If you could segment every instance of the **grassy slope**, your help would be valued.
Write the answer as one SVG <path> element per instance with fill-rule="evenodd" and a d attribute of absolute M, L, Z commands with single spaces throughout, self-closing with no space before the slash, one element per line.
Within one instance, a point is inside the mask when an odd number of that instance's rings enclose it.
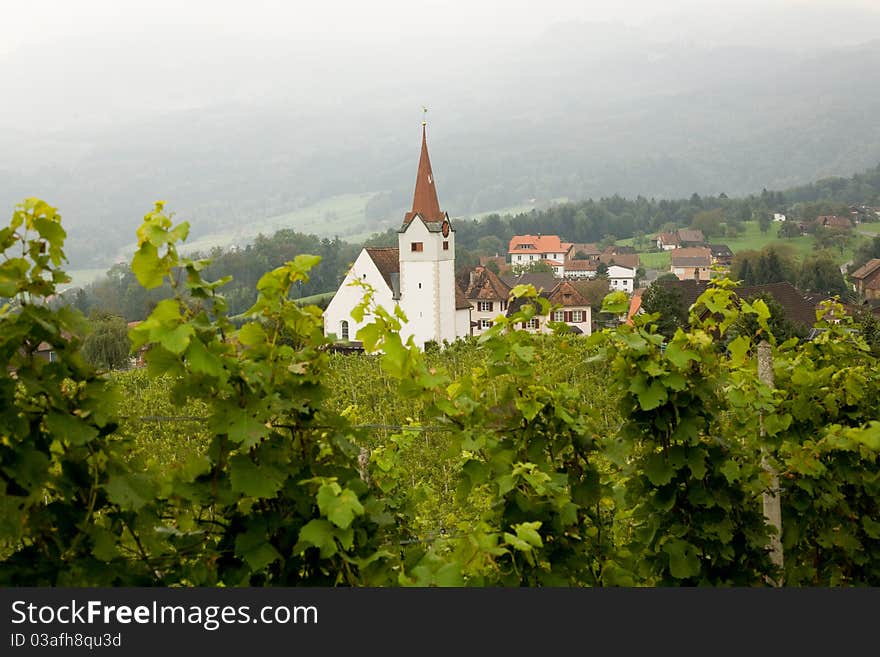
<path fill-rule="evenodd" d="M 368 192 L 359 194 L 345 194 L 332 197 L 292 212 L 248 223 L 233 230 L 220 231 L 202 236 L 187 243 L 187 250 L 197 250 L 205 252 L 216 246 L 225 247 L 250 243 L 259 234 L 270 235 L 281 229 L 290 229 L 303 233 L 331 238 L 336 236 L 351 242 L 361 241 L 377 231 L 385 230 L 386 227 L 378 224 L 367 226 L 365 212 L 366 205 L 376 192 Z"/>

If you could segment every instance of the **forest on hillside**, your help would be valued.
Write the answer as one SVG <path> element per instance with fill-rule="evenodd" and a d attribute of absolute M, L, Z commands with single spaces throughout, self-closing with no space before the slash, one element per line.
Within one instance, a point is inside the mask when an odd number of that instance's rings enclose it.
<path fill-rule="evenodd" d="M 784 191 L 766 191 L 740 198 L 693 196 L 678 200 L 626 199 L 618 196 L 556 205 L 543 210 L 508 216 L 490 215 L 478 220 L 456 221 L 456 265 L 459 270 L 476 265 L 480 255 L 506 254 L 510 238 L 516 234 L 558 234 L 568 241 L 606 243 L 631 237 L 636 247 L 649 248 L 651 235 L 658 231 L 690 226 L 701 229 L 709 239 L 721 241 L 742 231 L 745 221 L 759 221 L 774 238 L 780 228 L 770 223 L 773 212 L 786 212 L 793 221 L 809 221 L 820 215 L 836 214 L 851 216 L 851 206 L 855 206 L 862 221 L 878 221 L 875 210 L 880 207 L 880 166 L 852 177 L 822 180 L 807 186 Z M 295 298 L 335 291 L 361 246 L 284 229 L 271 236 L 261 236 L 242 249 L 215 249 L 206 255 L 212 260 L 209 270 L 211 276 L 233 276 L 225 295 L 234 315 L 244 311 L 257 299 L 254 285 L 262 274 L 302 253 L 322 256 L 307 282 L 298 283 Z M 77 292 L 67 293 L 64 298 L 87 314 L 94 312 L 120 315 L 129 321 L 142 320 L 157 302 L 171 293 L 169 288 L 147 291 L 140 287 L 127 264 L 114 265 L 107 276 Z M 397 232 L 392 229 L 368 239 L 366 245 L 397 246 Z M 857 265 L 880 255 L 880 244 L 869 243 L 857 251 Z"/>

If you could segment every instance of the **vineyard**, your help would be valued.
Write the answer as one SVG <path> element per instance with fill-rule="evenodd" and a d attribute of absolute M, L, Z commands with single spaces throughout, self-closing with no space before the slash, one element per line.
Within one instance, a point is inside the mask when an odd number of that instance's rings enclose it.
<path fill-rule="evenodd" d="M 764 301 L 741 302 L 730 280 L 714 284 L 691 309 L 691 327 L 666 340 L 650 315 L 592 336 L 536 335 L 514 329 L 546 302 L 522 285 L 511 294 L 535 298 L 480 337 L 423 352 L 400 339 L 401 313 L 374 305 L 368 288 L 357 312 L 374 318 L 359 334 L 367 354 L 335 354 L 323 334 L 321 310 L 291 300 L 318 258 L 304 254 L 263 276 L 243 324 L 231 322 L 222 291 L 228 280 L 204 280 L 208 261 L 181 256 L 188 224 L 173 224 L 160 203 L 143 219 L 131 268 L 146 289 L 169 285 L 175 293 L 130 332 L 134 349 L 147 347 L 145 369 L 104 374 L 89 367 L 80 353 L 85 322 L 77 311 L 47 304 L 64 280 L 64 231 L 56 209 L 30 199 L 16 208 L 10 225 L 0 231 L 0 353 L 0 467 L 0 583 L 7 586 L 773 586 L 859 586 L 880 584 L 880 365 L 840 306 L 828 302 L 820 313 L 817 338 L 775 343 Z M 765 518 L 764 500 L 776 491 L 781 509 L 781 536 Z M 758 349 L 769 341 L 773 383 L 758 375 Z M 618 314 L 627 308 L 625 294 L 607 296 L 602 311 Z M 57 357 L 45 361 L 36 350 L 48 342 Z"/>

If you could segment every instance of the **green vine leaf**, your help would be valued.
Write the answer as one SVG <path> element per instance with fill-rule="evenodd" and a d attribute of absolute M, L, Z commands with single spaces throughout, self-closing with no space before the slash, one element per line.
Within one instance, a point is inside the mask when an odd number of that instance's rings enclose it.
<path fill-rule="evenodd" d="M 327 517 L 333 524 L 342 529 L 348 529 L 355 517 L 363 514 L 364 510 L 355 493 L 347 488 L 343 490 L 335 481 L 320 487 L 317 496 L 317 500 L 321 513 Z"/>
<path fill-rule="evenodd" d="M 680 579 L 685 579 L 695 577 L 700 573 L 701 567 L 698 553 L 693 545 L 681 540 L 671 540 L 664 544 L 663 551 L 668 555 L 670 571 L 673 577 Z"/>
<path fill-rule="evenodd" d="M 326 520 L 320 519 L 314 519 L 310 521 L 300 530 L 297 543 L 293 550 L 296 553 L 300 553 L 305 549 L 309 547 L 314 547 L 319 549 L 321 557 L 326 559 L 336 554 L 338 550 L 334 537 L 334 529 L 332 524 Z"/>
<path fill-rule="evenodd" d="M 258 466 L 247 454 L 237 454 L 230 459 L 230 478 L 232 490 L 250 497 L 259 498 L 273 498 L 281 488 L 286 478 L 285 473 L 273 466 L 262 465 Z"/>

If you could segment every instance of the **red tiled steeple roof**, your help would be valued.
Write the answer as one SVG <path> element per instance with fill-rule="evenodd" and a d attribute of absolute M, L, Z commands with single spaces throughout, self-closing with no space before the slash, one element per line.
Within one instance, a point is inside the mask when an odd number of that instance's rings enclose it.
<path fill-rule="evenodd" d="M 404 224 L 409 223 L 417 213 L 426 221 L 433 222 L 439 222 L 443 220 L 445 215 L 440 208 L 426 142 L 426 127 L 423 122 L 423 130 L 421 151 L 414 194 L 412 210 L 405 215 Z"/>

